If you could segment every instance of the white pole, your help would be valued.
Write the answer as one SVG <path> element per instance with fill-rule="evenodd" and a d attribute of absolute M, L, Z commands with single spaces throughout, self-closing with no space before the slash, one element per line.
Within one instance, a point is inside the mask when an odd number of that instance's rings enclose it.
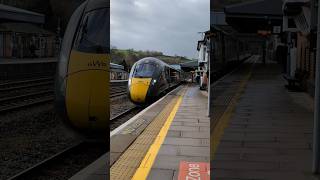
<path fill-rule="evenodd" d="M 316 60 L 316 78 L 315 82 L 316 86 L 315 91 L 315 95 L 314 114 L 314 121 L 313 140 L 313 165 L 312 169 L 313 173 L 318 174 L 319 172 L 319 154 L 320 146 L 319 148 L 320 142 L 320 136 L 319 138 L 320 132 L 319 134 L 320 128 L 320 119 L 319 115 L 320 107 L 320 26 L 319 28 L 320 22 L 320 7 L 318 2 L 318 15 L 317 34 L 317 41 Z"/>
<path fill-rule="evenodd" d="M 210 61 L 212 60 L 211 57 L 211 41 L 212 41 L 210 37 L 208 41 L 209 42 L 207 48 L 209 49 L 208 54 L 209 52 L 208 57 L 208 66 L 207 64 L 208 70 L 207 69 L 208 73 L 208 77 L 209 75 L 208 82 L 208 86 L 207 84 L 208 92 L 208 116 L 211 117 L 213 109 L 212 110 L 213 106 L 211 104 L 211 100 L 212 94 L 210 94 L 214 91 L 211 90 L 211 73 L 213 69 L 211 67 L 211 63 L 214 64 Z"/>

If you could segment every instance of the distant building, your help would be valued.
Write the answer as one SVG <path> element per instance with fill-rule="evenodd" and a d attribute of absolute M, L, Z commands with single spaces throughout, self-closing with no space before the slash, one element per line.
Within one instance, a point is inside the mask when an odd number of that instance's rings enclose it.
<path fill-rule="evenodd" d="M 46 30 L 42 28 L 45 21 L 45 15 L 18 8 L 1 4 L 0 5 L 0 57 L 7 58 L 25 58 L 48 57 L 52 57 L 58 54 L 58 49 L 56 37 L 55 33 Z"/>
<path fill-rule="evenodd" d="M 317 36 L 317 1 L 313 0 L 297 0 L 293 1 L 285 0 L 282 5 L 283 15 L 283 42 L 288 49 L 286 61 L 284 65 L 286 66 L 286 74 L 292 76 L 292 77 L 301 76 L 301 85 L 303 89 L 307 91 L 310 95 L 314 95 L 315 84 L 316 74 L 316 54 L 317 42 L 316 44 Z"/>
<path fill-rule="evenodd" d="M 181 65 L 179 64 L 172 64 L 171 66 L 176 69 L 179 70 L 181 70 Z"/>
<path fill-rule="evenodd" d="M 124 66 L 118 64 L 110 63 L 110 80 L 128 80 L 128 75 L 129 77 L 128 71 L 127 73 L 124 69 Z"/>
<path fill-rule="evenodd" d="M 208 77 L 209 69 L 208 64 L 209 66 L 210 48 L 210 39 L 208 35 L 209 31 L 207 32 L 206 32 L 204 37 L 202 40 L 198 41 L 197 49 L 198 53 L 198 68 L 196 72 L 200 86 L 201 89 L 206 89 L 208 84 Z"/>

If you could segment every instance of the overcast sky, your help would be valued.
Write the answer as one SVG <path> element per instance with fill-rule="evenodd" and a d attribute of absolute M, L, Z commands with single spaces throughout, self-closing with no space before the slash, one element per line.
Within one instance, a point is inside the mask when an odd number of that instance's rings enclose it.
<path fill-rule="evenodd" d="M 160 51 L 168 55 L 173 55 L 186 56 L 190 58 L 195 58 L 197 54 L 196 48 L 198 39 L 199 41 L 202 35 L 197 33 L 209 30 L 210 12 L 209 14 L 210 4 L 209 0 L 111 0 L 111 45 L 121 49 L 127 49 L 132 48 L 138 50 L 153 50 Z"/>

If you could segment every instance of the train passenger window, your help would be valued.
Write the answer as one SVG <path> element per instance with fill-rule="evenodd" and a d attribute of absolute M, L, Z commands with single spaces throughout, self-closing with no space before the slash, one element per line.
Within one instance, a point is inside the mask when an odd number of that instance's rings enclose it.
<path fill-rule="evenodd" d="M 75 46 L 74 48 L 82 52 L 95 53 L 109 53 L 109 33 L 109 19 L 105 17 L 109 17 L 109 9 L 105 8 L 101 9 L 100 9 L 88 12 L 84 17 L 83 20 L 80 25 L 77 38 L 75 42 Z"/>
<path fill-rule="evenodd" d="M 136 66 L 133 73 L 133 77 L 152 77 L 156 69 L 156 65 L 148 63 L 143 63 L 145 64 L 140 64 L 136 65 Z"/>

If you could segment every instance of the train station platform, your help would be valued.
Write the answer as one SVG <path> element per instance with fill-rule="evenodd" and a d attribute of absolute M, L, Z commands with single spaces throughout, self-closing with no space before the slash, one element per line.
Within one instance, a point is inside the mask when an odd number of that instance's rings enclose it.
<path fill-rule="evenodd" d="M 0 63 L 0 65 L 8 65 L 25 64 L 35 64 L 52 63 L 57 63 L 58 59 L 58 58 L 53 57 L 51 58 L 1 58 Z"/>
<path fill-rule="evenodd" d="M 311 97 L 303 92 L 290 92 L 284 87 L 287 83 L 282 77 L 280 65 L 269 61 L 266 65 L 261 64 L 258 55 L 253 59 L 245 63 L 238 69 L 214 85 L 214 118 L 211 122 L 211 175 L 214 180 L 282 180 L 286 179 L 295 180 L 308 180 L 319 179 L 312 175 L 312 142 L 313 120 L 313 101 Z"/>
<path fill-rule="evenodd" d="M 56 71 L 57 59 L 58 58 L 6 58 L 2 58 L 0 61 L 0 81 L 15 80 L 30 78 L 39 77 L 51 76 L 53 77 Z"/>
<path fill-rule="evenodd" d="M 187 176 L 209 180 L 210 142 L 210 121 L 207 115 L 207 106 L 208 98 L 206 93 L 199 90 L 199 86 L 191 85 L 182 85 L 139 113 L 128 121 L 110 133 L 110 153 L 106 154 L 84 169 L 69 179 L 72 180 L 103 180 L 107 179 L 116 180 L 128 180 L 132 179 L 139 180 L 147 179 L 154 180 L 169 180 L 186 179 Z M 110 157 L 110 166 L 108 169 L 107 162 L 109 162 Z"/>
<path fill-rule="evenodd" d="M 209 166 L 210 156 L 209 152 L 210 124 L 207 114 L 207 95 L 200 91 L 197 85 L 184 85 L 171 92 L 154 104 L 145 109 L 126 123 L 111 133 L 110 168 L 110 179 L 118 180 L 131 179 L 139 180 L 143 179 L 162 180 L 171 180 L 181 178 L 185 178 L 187 176 L 202 177 L 202 179 L 209 179 Z"/>

